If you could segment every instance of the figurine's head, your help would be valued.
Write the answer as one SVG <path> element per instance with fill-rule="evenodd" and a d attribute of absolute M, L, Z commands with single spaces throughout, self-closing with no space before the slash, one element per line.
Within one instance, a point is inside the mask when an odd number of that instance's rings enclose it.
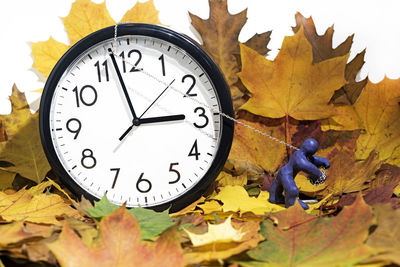
<path fill-rule="evenodd" d="M 311 138 L 309 138 L 304 141 L 300 148 L 300 150 L 304 151 L 307 156 L 311 156 L 311 155 L 315 154 L 318 149 L 319 144 L 318 143 L 315 139 Z"/>

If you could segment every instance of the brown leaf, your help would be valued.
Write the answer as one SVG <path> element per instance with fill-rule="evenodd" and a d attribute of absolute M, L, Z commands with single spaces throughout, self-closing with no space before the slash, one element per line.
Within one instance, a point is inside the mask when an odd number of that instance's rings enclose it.
<path fill-rule="evenodd" d="M 270 36 L 271 36 L 272 31 L 270 31 L 260 34 L 256 34 L 243 44 L 245 45 L 256 51 L 260 54 L 266 56 L 270 50 L 270 49 L 267 48 L 267 46 L 271 38 Z"/>
<path fill-rule="evenodd" d="M 318 35 L 312 17 L 306 18 L 299 12 L 295 15 L 296 22 L 296 26 L 292 28 L 295 33 L 297 33 L 303 25 L 305 36 L 312 46 L 313 54 L 313 62 L 317 63 L 325 60 L 343 56 L 349 53 L 353 40 L 354 35 L 349 36 L 346 40 L 334 49 L 332 47 L 332 40 L 334 31 L 333 26 L 329 27 L 325 32 L 324 35 Z"/>
<path fill-rule="evenodd" d="M 202 47 L 215 61 L 223 73 L 233 96 L 234 96 L 233 101 L 239 101 L 243 94 L 238 88 L 237 86 L 233 86 L 238 80 L 237 74 L 240 70 L 234 54 L 239 54 L 239 46 L 238 37 L 241 30 L 247 20 L 246 16 L 247 10 L 245 10 L 232 16 L 228 11 L 227 0 L 209 0 L 210 12 L 209 19 L 204 20 L 193 14 L 189 13 L 193 26 L 199 33 L 203 42 Z"/>
<path fill-rule="evenodd" d="M 125 207 L 121 207 L 108 216 L 104 217 L 99 226 L 100 237 L 94 241 L 92 245 L 86 246 L 79 237 L 75 234 L 67 223 L 64 226 L 59 238 L 56 242 L 48 244 L 48 246 L 62 267 L 71 266 L 80 266 L 84 267 L 99 266 L 144 266 L 148 267 L 153 266 L 183 266 L 183 255 L 178 241 L 173 232 L 168 231 L 162 234 L 160 238 L 154 243 L 142 243 L 140 236 L 140 229 L 135 217 L 128 212 Z"/>
<path fill-rule="evenodd" d="M 250 257 L 258 261 L 255 266 L 264 266 L 260 264 L 272 263 L 275 266 L 351 266 L 356 263 L 373 255 L 375 251 L 364 244 L 368 234 L 368 230 L 374 222 L 374 218 L 372 214 L 369 206 L 364 203 L 360 195 L 352 206 L 345 207 L 337 216 L 328 218 L 321 217 L 317 218 L 306 213 L 296 201 L 296 205 L 288 209 L 274 214 L 278 222 L 278 226 L 274 226 L 273 222 L 269 220 L 264 220 L 261 232 L 267 241 L 260 243 L 258 247 L 247 253 Z"/>
<path fill-rule="evenodd" d="M 364 63 L 365 50 L 364 50 L 356 56 L 351 62 L 346 65 L 345 76 L 348 83 L 343 86 L 343 87 L 336 91 L 331 100 L 331 103 L 337 104 L 352 105 L 356 102 L 362 91 L 365 87 L 368 81 L 368 77 L 361 81 L 356 82 L 356 77 Z"/>

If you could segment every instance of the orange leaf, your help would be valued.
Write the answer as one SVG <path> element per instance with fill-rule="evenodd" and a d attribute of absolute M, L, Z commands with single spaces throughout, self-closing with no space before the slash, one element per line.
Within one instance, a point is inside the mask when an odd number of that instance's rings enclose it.
<path fill-rule="evenodd" d="M 241 44 L 242 71 L 239 76 L 246 87 L 251 93 L 251 97 L 248 102 L 243 105 L 242 108 L 252 113 L 266 117 L 275 118 L 281 118 L 287 116 L 293 117 L 298 120 L 314 120 L 331 117 L 335 112 L 333 106 L 328 104 L 335 90 L 344 85 L 346 81 L 344 75 L 348 55 L 338 57 L 313 64 L 313 60 L 312 47 L 305 37 L 303 27 L 293 36 L 285 37 L 280 51 L 274 61 L 268 60 L 253 50 Z"/>
<path fill-rule="evenodd" d="M 100 238 L 96 239 L 91 246 L 86 246 L 78 236 L 71 229 L 68 224 L 64 224 L 63 230 L 56 242 L 48 244 L 48 246 L 55 256 L 62 267 L 71 266 L 91 267 L 92 266 L 144 266 L 148 267 L 155 266 L 183 266 L 183 256 L 179 242 L 173 233 L 167 231 L 153 244 L 142 242 L 140 236 L 140 229 L 135 217 L 128 212 L 125 207 L 121 207 L 108 216 L 104 217 L 100 224 Z"/>

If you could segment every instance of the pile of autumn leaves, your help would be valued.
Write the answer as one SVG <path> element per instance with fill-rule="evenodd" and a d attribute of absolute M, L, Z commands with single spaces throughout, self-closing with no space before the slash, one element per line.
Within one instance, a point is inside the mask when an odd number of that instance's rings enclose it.
<path fill-rule="evenodd" d="M 356 77 L 364 62 L 364 50 L 347 64 L 353 36 L 349 37 L 336 48 L 332 48 L 333 27 L 327 29 L 323 36 L 317 35 L 313 21 L 296 13 L 297 26 L 293 27 L 294 35 L 285 38 L 279 53 L 273 61 L 265 59 L 271 32 L 257 34 L 244 44 L 238 43 L 238 36 L 247 19 L 246 10 L 234 15 L 229 14 L 226 1 L 210 1 L 210 18 L 205 21 L 190 13 L 193 26 L 203 39 L 202 47 L 212 56 L 223 72 L 230 87 L 237 119 L 298 147 L 306 138 L 313 137 L 320 142 L 319 156 L 327 157 L 331 163 L 326 183 L 318 186 L 311 185 L 304 176 L 298 175 L 295 180 L 303 195 L 320 199 L 305 213 L 298 204 L 288 209 L 268 202 L 268 189 L 280 166 L 284 165 L 291 151 L 285 147 L 240 125 L 235 125 L 235 137 L 228 161 L 209 194 L 176 214 L 159 213 L 139 208 L 129 210 L 112 205 L 105 197 L 93 207 L 85 198 L 78 203 L 58 184 L 44 178 L 52 175 L 39 141 L 38 114 L 32 114 L 24 95 L 14 86 L 10 100 L 13 111 L 8 115 L 0 115 L 0 220 L 0 266 L 18 261 L 39 263 L 43 265 L 81 266 L 181 266 L 200 263 L 213 265 L 227 263 L 237 266 L 347 266 L 357 264 L 380 266 L 392 263 L 400 265 L 400 208 L 400 185 L 400 119 L 400 81 L 386 78 L 376 85 L 367 80 L 356 81 Z M 86 0 L 76 0 L 68 16 L 62 19 L 70 41 L 70 46 L 51 39 L 44 42 L 32 43 L 33 66 L 45 79 L 62 54 L 73 44 L 91 32 L 115 24 L 104 4 L 96 4 Z M 144 3 L 138 3 L 126 13 L 121 21 L 141 22 L 161 24 L 152 0 Z"/>

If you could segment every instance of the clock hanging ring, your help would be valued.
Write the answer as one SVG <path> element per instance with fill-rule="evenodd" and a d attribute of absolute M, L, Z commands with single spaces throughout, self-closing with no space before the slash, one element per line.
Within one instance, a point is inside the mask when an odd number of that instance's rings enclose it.
<path fill-rule="evenodd" d="M 223 116 L 234 117 L 229 89 L 220 70 L 209 56 L 189 38 L 161 26 L 129 23 L 118 25 L 117 36 L 115 26 L 102 29 L 82 39 L 64 54 L 52 71 L 45 85 L 40 107 L 40 130 L 42 143 L 47 157 L 53 169 L 67 187 L 77 195 L 83 195 L 90 200 L 98 200 L 106 194 L 109 200 L 118 205 L 125 203 L 129 207 L 141 206 L 161 210 L 171 207 L 171 211 L 177 211 L 198 199 L 217 177 L 227 159 L 233 139 L 233 121 Z"/>

